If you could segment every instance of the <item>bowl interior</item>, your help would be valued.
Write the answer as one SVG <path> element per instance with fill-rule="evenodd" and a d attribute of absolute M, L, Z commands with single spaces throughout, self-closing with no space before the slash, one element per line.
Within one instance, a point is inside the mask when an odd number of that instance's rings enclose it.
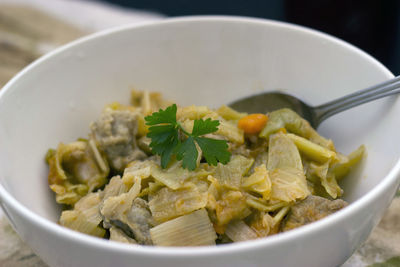
<path fill-rule="evenodd" d="M 55 148 L 59 142 L 69 142 L 88 134 L 90 122 L 97 118 L 105 104 L 116 101 L 128 104 L 130 88 L 162 92 L 165 97 L 183 105 L 195 104 L 217 107 L 242 97 L 268 90 L 282 89 L 301 98 L 311 104 L 319 104 L 384 80 L 392 76 L 386 68 L 366 54 L 342 42 L 328 36 L 302 28 L 267 21 L 240 19 L 209 18 L 200 20 L 184 19 L 138 27 L 126 27 L 79 41 L 41 59 L 26 69 L 0 92 L 0 182 L 17 200 L 34 212 L 53 221 L 58 221 L 59 209 L 47 184 L 47 167 L 43 158 L 48 148 Z M 346 199 L 351 202 L 360 198 L 380 182 L 394 165 L 400 154 L 400 146 L 393 145 L 393 140 L 400 135 L 399 116 L 400 105 L 395 97 L 389 97 L 339 114 L 323 123 L 319 130 L 325 136 L 333 139 L 339 151 L 348 153 L 362 144 L 366 144 L 368 156 L 357 170 L 343 181 Z"/>

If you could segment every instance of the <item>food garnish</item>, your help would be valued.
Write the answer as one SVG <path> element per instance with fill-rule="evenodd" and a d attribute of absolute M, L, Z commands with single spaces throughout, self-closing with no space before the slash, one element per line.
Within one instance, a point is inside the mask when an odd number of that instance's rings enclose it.
<path fill-rule="evenodd" d="M 217 131 L 220 124 L 218 120 L 205 119 L 200 119 L 194 120 L 193 128 L 191 133 L 187 132 L 176 119 L 177 107 L 175 103 L 165 109 L 161 109 L 157 112 L 145 117 L 146 125 L 150 126 L 147 136 L 152 139 L 150 145 L 153 154 L 160 155 L 162 168 L 166 168 L 171 160 L 173 156 L 182 161 L 182 167 L 191 170 L 196 169 L 199 153 L 203 156 L 208 164 L 216 166 L 218 162 L 225 164 L 229 162 L 231 154 L 228 150 L 228 146 L 227 141 L 204 137 L 204 135 L 213 133 Z"/>

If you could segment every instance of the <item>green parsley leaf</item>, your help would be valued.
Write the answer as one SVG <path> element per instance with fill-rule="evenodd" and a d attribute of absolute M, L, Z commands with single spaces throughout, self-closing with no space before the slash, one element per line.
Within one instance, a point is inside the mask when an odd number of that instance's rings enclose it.
<path fill-rule="evenodd" d="M 199 136 L 215 132 L 218 130 L 219 123 L 220 124 L 218 120 L 212 120 L 209 118 L 205 120 L 202 119 L 196 120 L 194 122 L 192 133 L 193 136 Z"/>
<path fill-rule="evenodd" d="M 149 132 L 147 136 L 152 139 L 150 146 L 154 154 L 160 155 L 161 159 L 161 164 L 162 168 L 166 168 L 170 161 L 174 152 L 175 147 L 179 144 L 179 139 L 178 132 L 173 125 L 161 125 L 157 126 L 152 126 L 149 128 Z"/>
<path fill-rule="evenodd" d="M 179 140 L 177 139 L 175 139 L 170 143 L 165 144 L 165 148 L 161 154 L 161 167 L 165 169 L 168 165 L 171 160 L 173 155 L 176 148 L 179 144 Z"/>
<path fill-rule="evenodd" d="M 147 136 L 151 139 L 150 147 L 153 154 L 158 154 L 161 158 L 161 167 L 166 169 L 173 156 L 182 161 L 182 167 L 193 171 L 196 167 L 198 155 L 199 155 L 196 144 L 197 143 L 207 163 L 215 166 L 219 162 L 225 164 L 229 162 L 231 154 L 228 150 L 228 146 L 227 141 L 201 137 L 203 135 L 216 132 L 220 123 L 218 120 L 204 119 L 195 120 L 193 126 L 192 133 L 187 133 L 176 120 L 177 105 L 173 104 L 164 110 L 161 109 L 157 112 L 145 117 L 146 125 L 150 126 Z"/>
<path fill-rule="evenodd" d="M 219 161 L 223 164 L 227 164 L 230 160 L 231 153 L 228 150 L 228 145 L 226 141 L 224 140 L 218 140 L 209 138 L 201 137 L 195 137 L 195 140 L 201 149 L 204 157 L 206 160 L 208 164 L 216 166 Z"/>
<path fill-rule="evenodd" d="M 152 140 L 150 144 L 151 149 L 154 154 L 160 155 L 161 159 L 161 164 L 162 168 L 166 168 L 168 165 L 174 153 L 174 149 L 179 143 L 178 129 L 178 125 L 176 121 L 176 115 L 177 107 L 175 104 L 163 110 L 161 108 L 158 112 L 154 112 L 152 115 L 145 117 L 146 125 L 152 125 L 149 128 L 149 133 L 146 135 Z"/>
<path fill-rule="evenodd" d="M 152 126 L 149 128 L 149 132 L 147 136 L 152 139 L 152 143 L 157 144 L 161 144 L 167 142 L 171 142 L 174 137 L 175 139 L 177 132 L 176 127 L 170 124 L 167 124 L 163 125 Z"/>
<path fill-rule="evenodd" d="M 178 160 L 182 160 L 182 167 L 190 170 L 194 170 L 196 167 L 198 153 L 194 140 L 192 136 L 189 136 L 186 140 L 179 145 L 176 152 L 176 157 Z"/>
<path fill-rule="evenodd" d="M 150 115 L 145 117 L 146 125 L 154 125 L 166 123 L 177 124 L 176 117 L 177 108 L 176 104 L 173 104 L 165 109 L 165 110 L 160 109 L 158 112 L 155 112 Z"/>

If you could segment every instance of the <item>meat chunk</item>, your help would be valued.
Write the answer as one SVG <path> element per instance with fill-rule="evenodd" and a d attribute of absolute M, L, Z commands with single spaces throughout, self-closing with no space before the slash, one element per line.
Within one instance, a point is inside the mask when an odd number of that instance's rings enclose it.
<path fill-rule="evenodd" d="M 125 168 L 126 164 L 134 160 L 146 158 L 146 154 L 138 148 L 136 143 L 137 127 L 137 113 L 130 110 L 115 110 L 107 107 L 103 112 L 100 118 L 91 124 L 91 130 L 94 137 L 100 146 L 100 147 L 105 153 L 112 168 L 120 172 Z"/>
<path fill-rule="evenodd" d="M 126 216 L 127 220 L 127 224 L 133 232 L 135 240 L 142 244 L 146 244 L 150 245 L 152 243 L 149 230 L 154 224 L 152 216 L 147 202 L 140 198 L 136 198 L 133 203 L 132 207 Z"/>
<path fill-rule="evenodd" d="M 323 218 L 339 210 L 348 205 L 347 202 L 340 199 L 332 200 L 327 199 L 322 197 L 310 195 L 305 199 L 292 207 L 282 231 L 287 231 L 318 220 Z"/>
<path fill-rule="evenodd" d="M 107 205 L 103 206 L 101 212 L 104 217 L 104 227 L 108 228 L 117 227 L 125 233 L 129 237 L 135 239 L 139 244 L 150 245 L 152 244 L 149 229 L 154 226 L 153 219 L 147 203 L 146 201 L 140 198 L 136 198 L 132 203 L 128 209 L 120 208 L 121 201 L 126 205 L 129 203 L 128 198 L 124 199 L 109 197 Z M 116 205 L 118 205 L 118 208 L 114 209 L 111 208 Z"/>

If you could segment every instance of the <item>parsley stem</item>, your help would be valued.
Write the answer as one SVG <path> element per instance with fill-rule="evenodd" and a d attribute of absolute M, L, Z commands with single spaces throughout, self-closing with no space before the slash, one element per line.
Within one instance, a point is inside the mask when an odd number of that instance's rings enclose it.
<path fill-rule="evenodd" d="M 178 128 L 188 137 L 193 135 L 191 134 L 186 131 L 185 130 L 178 121 L 177 124 Z"/>

